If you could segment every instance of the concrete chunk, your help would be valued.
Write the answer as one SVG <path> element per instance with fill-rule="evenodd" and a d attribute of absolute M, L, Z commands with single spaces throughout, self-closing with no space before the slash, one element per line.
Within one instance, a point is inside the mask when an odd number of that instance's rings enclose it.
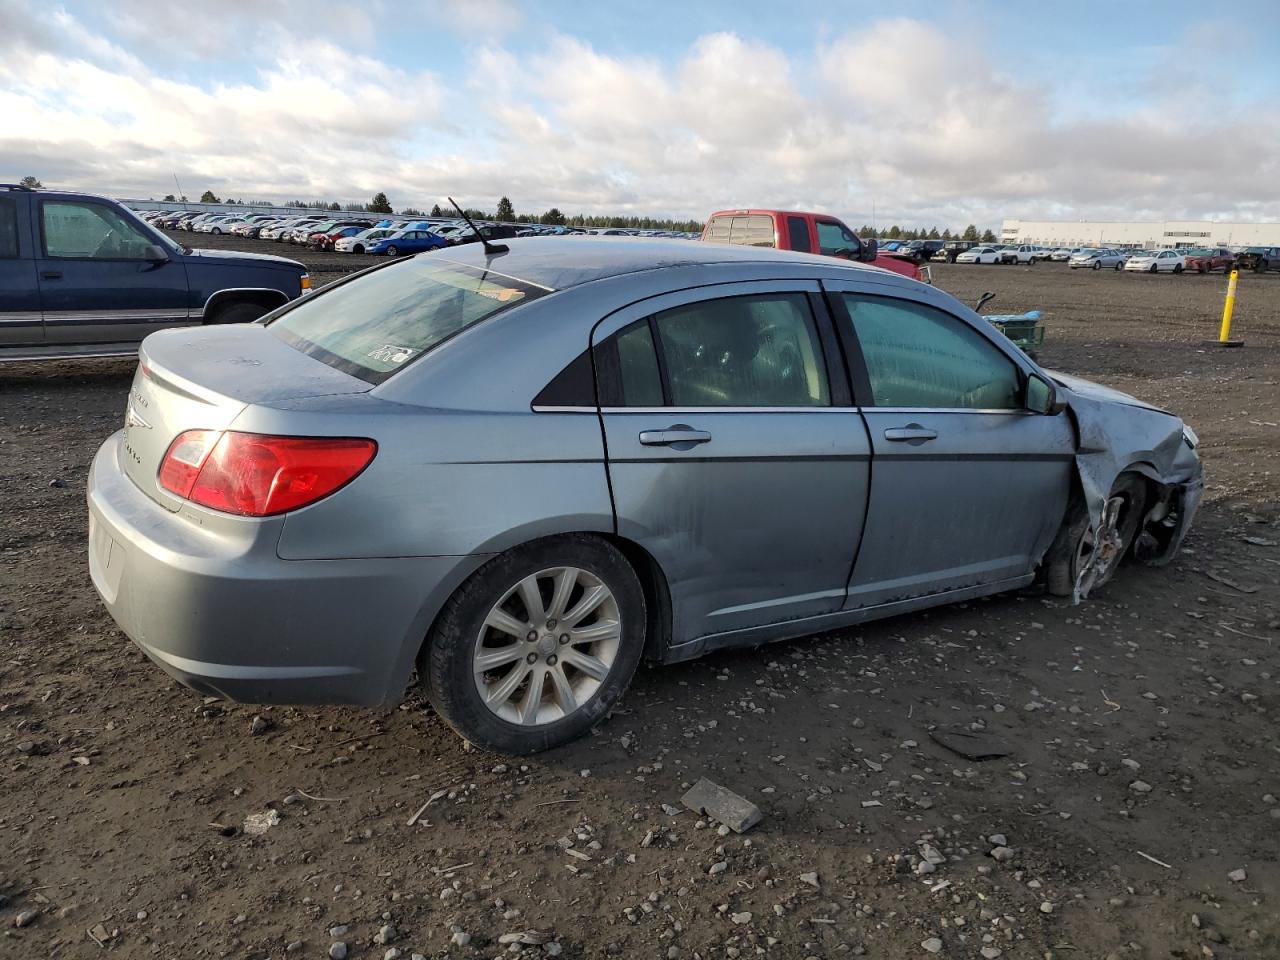
<path fill-rule="evenodd" d="M 684 805 L 695 812 L 709 816 L 727 826 L 736 833 L 744 833 L 762 820 L 762 813 L 757 806 L 744 798 L 702 777 L 681 799 Z"/>

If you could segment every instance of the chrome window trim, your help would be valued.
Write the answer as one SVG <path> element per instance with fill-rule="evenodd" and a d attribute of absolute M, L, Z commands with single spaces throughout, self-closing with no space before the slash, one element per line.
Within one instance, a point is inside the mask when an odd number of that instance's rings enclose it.
<path fill-rule="evenodd" d="M 530 408 L 536 413 L 572 413 L 693 415 L 712 413 L 886 413 L 906 415 L 972 414 L 1027 416 L 1039 416 L 1034 412 L 1019 408 L 938 408 L 855 406 L 742 407 L 733 406 L 711 407 L 612 407 L 576 406 L 549 406 L 535 405 Z"/>

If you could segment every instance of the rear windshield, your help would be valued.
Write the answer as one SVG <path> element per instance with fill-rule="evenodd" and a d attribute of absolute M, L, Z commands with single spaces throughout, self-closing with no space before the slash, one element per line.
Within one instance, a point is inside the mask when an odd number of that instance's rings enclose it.
<path fill-rule="evenodd" d="M 269 329 L 284 342 L 332 367 L 374 384 L 382 383 L 445 340 L 488 317 L 549 292 L 542 288 L 471 266 L 423 257 L 399 262 L 307 299 L 269 323 Z"/>

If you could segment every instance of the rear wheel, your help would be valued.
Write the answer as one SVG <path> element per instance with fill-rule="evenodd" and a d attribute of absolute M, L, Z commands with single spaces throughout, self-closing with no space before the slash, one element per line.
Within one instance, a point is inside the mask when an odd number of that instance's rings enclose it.
<path fill-rule="evenodd" d="M 647 619 L 643 590 L 629 562 L 607 542 L 587 534 L 548 538 L 507 552 L 482 567 L 449 599 L 426 643 L 424 671 L 428 697 L 442 717 L 465 739 L 489 749 L 514 754 L 532 753 L 570 742 L 600 722 L 626 689 L 641 658 Z"/>
<path fill-rule="evenodd" d="M 1121 271 L 1124 265 L 1123 261 L 1117 261 L 1114 266 L 1115 271 Z"/>
<path fill-rule="evenodd" d="M 1115 522 L 1109 525 L 1104 522 L 1102 531 L 1096 531 L 1082 495 L 1074 494 L 1062 527 L 1045 556 L 1046 586 L 1049 593 L 1058 596 L 1072 596 L 1078 586 L 1082 595 L 1107 584 L 1131 549 L 1145 510 L 1146 489 L 1142 480 L 1133 474 L 1123 474 L 1116 480 L 1106 504 L 1115 511 Z"/>

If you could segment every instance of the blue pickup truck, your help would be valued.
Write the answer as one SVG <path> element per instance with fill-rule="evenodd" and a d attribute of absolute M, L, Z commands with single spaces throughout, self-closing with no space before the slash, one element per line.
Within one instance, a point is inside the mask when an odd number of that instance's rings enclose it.
<path fill-rule="evenodd" d="M 175 326 L 249 322 L 309 291 L 310 281 L 304 264 L 281 257 L 188 248 L 150 227 L 125 206 L 104 197 L 0 184 L 0 361 L 122 356 L 135 353 L 139 342 L 151 332 Z"/>

